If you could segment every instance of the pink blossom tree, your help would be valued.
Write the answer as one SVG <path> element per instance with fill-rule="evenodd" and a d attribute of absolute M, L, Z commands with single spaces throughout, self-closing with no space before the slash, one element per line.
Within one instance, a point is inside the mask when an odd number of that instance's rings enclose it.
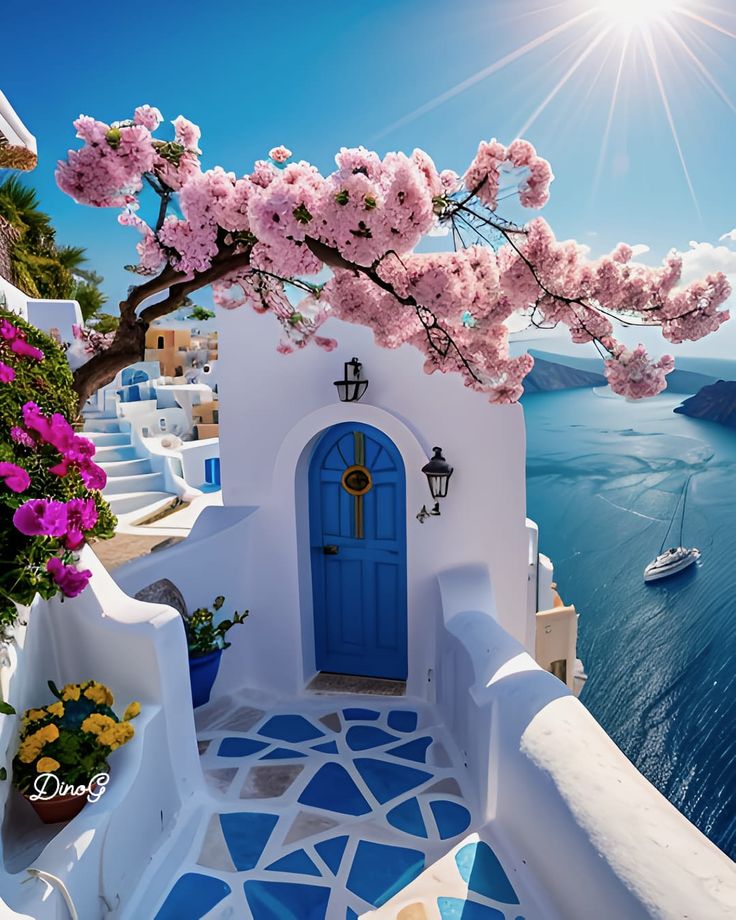
<path fill-rule="evenodd" d="M 642 346 L 630 351 L 615 339 L 613 322 L 659 326 L 665 339 L 675 343 L 698 339 L 717 330 L 729 314 L 720 308 L 731 294 L 725 275 L 718 273 L 680 287 L 681 259 L 673 252 L 657 268 L 632 263 L 632 248 L 623 243 L 607 256 L 592 261 L 578 242 L 559 242 L 541 217 L 521 226 L 504 219 L 497 211 L 500 193 L 517 192 L 521 205 L 538 210 L 546 203 L 553 175 L 549 164 L 525 140 L 482 142 L 464 176 L 437 168 L 425 152 L 378 154 L 362 148 L 339 150 L 335 171 L 325 176 L 307 162 L 292 162 L 289 150 L 277 146 L 245 176 L 200 166 L 199 129 L 180 115 L 173 123 L 173 140 L 156 137 L 163 118 L 157 109 L 142 105 L 131 120 L 109 125 L 82 115 L 75 123 L 82 145 L 57 166 L 59 187 L 81 204 L 122 209 L 118 221 L 140 232 L 138 274 L 145 277 L 120 304 L 120 325 L 111 343 L 74 373 L 80 405 L 125 366 L 143 358 L 145 331 L 151 322 L 176 310 L 193 292 L 211 285 L 216 303 L 228 310 L 245 304 L 275 316 L 283 330 L 279 349 L 286 353 L 311 341 L 328 350 L 337 343 L 318 334 L 329 315 L 372 327 L 377 343 L 390 349 L 408 343 L 425 353 L 425 371 L 459 372 L 468 386 L 487 393 L 492 402 L 515 402 L 523 392 L 523 379 L 534 363 L 530 355 L 509 356 L 509 319 L 520 313 L 539 329 L 565 324 L 574 343 L 593 342 L 605 359 L 606 375 L 616 393 L 637 398 L 660 393 L 675 362 L 668 356 L 652 361 Z M 430 253 L 414 251 L 422 238 L 444 228 L 452 235 L 455 250 Z M 139 215 L 143 189 L 158 195 L 158 218 L 149 225 Z M 313 280 L 327 266 L 331 274 L 326 282 Z"/>

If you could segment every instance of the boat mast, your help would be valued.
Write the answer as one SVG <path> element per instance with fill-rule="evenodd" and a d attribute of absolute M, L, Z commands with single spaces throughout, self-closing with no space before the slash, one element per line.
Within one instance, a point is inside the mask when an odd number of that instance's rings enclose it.
<path fill-rule="evenodd" d="M 685 482 L 672 515 L 671 519 L 660 548 L 659 555 L 663 552 L 666 542 L 673 524 L 681 501 L 682 501 L 682 514 L 680 526 L 679 542 L 678 546 L 682 546 L 685 506 L 689 484 L 693 474 L 692 472 Z"/>

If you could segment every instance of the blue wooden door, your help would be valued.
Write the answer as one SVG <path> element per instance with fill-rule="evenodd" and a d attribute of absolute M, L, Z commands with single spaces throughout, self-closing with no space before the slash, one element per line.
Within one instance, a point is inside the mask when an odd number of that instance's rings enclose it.
<path fill-rule="evenodd" d="M 318 443 L 310 463 L 310 523 L 316 659 L 317 670 L 339 673 L 398 679 L 407 677 L 407 625 L 405 476 L 402 458 L 391 440 L 372 426 L 349 423 L 330 428 Z"/>

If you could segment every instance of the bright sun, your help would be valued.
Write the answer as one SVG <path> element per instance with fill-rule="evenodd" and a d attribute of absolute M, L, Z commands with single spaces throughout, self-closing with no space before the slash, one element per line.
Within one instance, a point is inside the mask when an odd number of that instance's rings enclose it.
<path fill-rule="evenodd" d="M 629 27 L 642 26 L 661 18 L 676 7 L 676 0 L 594 0 L 594 7 L 599 11 L 613 24 Z"/>

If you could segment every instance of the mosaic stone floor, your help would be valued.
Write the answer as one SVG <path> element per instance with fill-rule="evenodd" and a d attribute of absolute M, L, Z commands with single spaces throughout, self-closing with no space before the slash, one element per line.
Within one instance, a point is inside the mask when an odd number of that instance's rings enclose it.
<path fill-rule="evenodd" d="M 197 712 L 200 757 L 212 797 L 211 808 L 193 838 L 187 858 L 154 912 L 155 920 L 199 920 L 203 918 L 249 918 L 267 920 L 352 920 L 383 905 L 466 838 L 473 826 L 472 803 L 465 798 L 460 784 L 461 772 L 452 764 L 453 745 L 443 726 L 436 724 L 432 710 L 406 700 L 380 697 L 322 697 L 291 702 L 290 708 L 248 705 L 245 701 L 221 700 Z M 522 920 L 517 896 L 494 852 L 485 843 L 469 843 L 455 854 L 456 870 L 472 891 L 471 876 L 484 880 L 478 903 L 449 897 L 436 899 L 432 914 L 400 911 L 399 920 L 422 920 L 430 916 L 448 920 Z M 486 861 L 482 874 L 472 867 Z M 514 906 L 504 914 L 503 904 Z"/>

